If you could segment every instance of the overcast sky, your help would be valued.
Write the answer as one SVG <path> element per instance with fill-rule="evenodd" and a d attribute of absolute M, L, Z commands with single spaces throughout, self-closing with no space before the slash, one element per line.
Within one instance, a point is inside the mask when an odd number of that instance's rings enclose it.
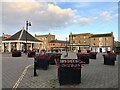
<path fill-rule="evenodd" d="M 50 32 L 51 34 L 55 34 L 57 39 L 64 40 L 67 36 L 67 39 L 71 31 L 73 34 L 82 33 L 95 33 L 93 34 L 102 33 L 108 33 L 113 32 L 116 40 L 118 39 L 118 3 L 116 2 L 55 2 L 57 3 L 49 2 L 38 2 L 34 0 L 28 0 L 32 2 L 27 2 L 27 0 L 24 0 L 24 2 L 2 2 L 2 31 L 0 34 L 1 36 L 3 32 L 4 33 L 11 34 L 11 35 L 25 27 L 25 24 L 26 20 L 27 20 L 32 23 L 32 26 L 30 26 L 28 31 L 33 35 L 35 34 L 40 35 L 47 34 Z"/>

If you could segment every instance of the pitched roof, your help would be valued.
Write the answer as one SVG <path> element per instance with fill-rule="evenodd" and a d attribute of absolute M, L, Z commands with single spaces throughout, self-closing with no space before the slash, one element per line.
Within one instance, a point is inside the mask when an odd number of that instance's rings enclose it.
<path fill-rule="evenodd" d="M 75 36 L 76 35 L 90 35 L 92 33 L 86 33 L 74 34 L 71 33 L 69 36 L 71 35 Z"/>
<path fill-rule="evenodd" d="M 34 37 L 29 33 L 25 30 L 23 29 L 19 31 L 13 35 L 9 38 L 5 39 L 5 41 L 18 40 L 26 41 L 26 33 L 27 35 L 27 41 L 41 42 L 43 42 L 39 40 Z"/>
<path fill-rule="evenodd" d="M 50 33 L 49 34 L 43 35 L 36 35 L 35 33 L 35 37 L 46 36 L 46 37 L 50 35 L 51 36 L 56 36 Z"/>
<path fill-rule="evenodd" d="M 107 33 L 105 34 L 94 34 L 89 38 L 101 37 L 110 37 L 114 34 L 112 33 Z"/>
<path fill-rule="evenodd" d="M 66 43 L 66 41 L 58 40 L 52 40 L 48 43 Z M 68 40 L 67 43 L 69 43 Z"/>
<path fill-rule="evenodd" d="M 8 34 L 4 34 L 5 39 L 6 38 L 10 38 L 12 36 Z"/>

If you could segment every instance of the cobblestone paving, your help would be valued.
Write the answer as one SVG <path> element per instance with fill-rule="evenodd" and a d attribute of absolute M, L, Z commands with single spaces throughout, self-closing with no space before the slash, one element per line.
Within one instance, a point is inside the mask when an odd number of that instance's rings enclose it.
<path fill-rule="evenodd" d="M 102 54 L 98 54 L 97 57 L 97 59 L 90 59 L 90 64 L 86 65 L 83 66 L 82 71 L 81 79 L 81 83 L 77 85 L 61 85 L 60 87 L 57 75 L 57 66 L 53 65 L 50 65 L 48 70 L 37 70 L 37 72 L 38 76 L 36 77 L 33 76 L 33 66 L 29 68 L 24 78 L 21 82 L 19 86 L 17 87 L 20 88 L 118 88 L 118 57 L 116 63 L 115 62 L 115 66 L 105 65 L 103 63 L 103 59 Z"/>

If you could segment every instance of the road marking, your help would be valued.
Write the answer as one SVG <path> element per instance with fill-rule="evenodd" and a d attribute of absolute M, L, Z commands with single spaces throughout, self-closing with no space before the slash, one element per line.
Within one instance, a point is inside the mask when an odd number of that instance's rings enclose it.
<path fill-rule="evenodd" d="M 23 72 L 20 77 L 14 85 L 12 89 L 12 90 L 16 90 L 18 86 L 22 80 L 26 73 L 28 68 L 34 64 L 30 64 L 32 65 L 28 65 L 27 68 L 26 66 Z"/>

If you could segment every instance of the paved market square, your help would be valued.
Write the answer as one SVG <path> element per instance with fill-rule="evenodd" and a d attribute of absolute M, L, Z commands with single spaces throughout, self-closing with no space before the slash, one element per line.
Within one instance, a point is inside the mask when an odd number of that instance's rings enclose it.
<path fill-rule="evenodd" d="M 81 83 L 76 85 L 59 85 L 58 76 L 57 74 L 58 66 L 54 65 L 49 65 L 49 66 L 48 70 L 37 70 L 37 72 L 38 76 L 34 77 L 34 69 L 33 65 L 27 69 L 27 71 L 23 79 L 19 84 L 17 88 L 118 88 L 118 59 L 119 59 L 117 55 L 117 60 L 115 62 L 115 66 L 109 65 L 105 65 L 103 64 L 104 60 L 103 61 L 103 56 L 101 56 L 105 53 L 98 53 L 97 55 L 97 59 L 90 59 L 90 63 L 83 66 L 81 70 Z M 70 52 L 68 57 L 66 58 L 76 58 L 76 53 L 72 52 Z M 63 57 L 65 53 L 65 51 L 62 56 L 63 59 L 65 57 Z"/>

